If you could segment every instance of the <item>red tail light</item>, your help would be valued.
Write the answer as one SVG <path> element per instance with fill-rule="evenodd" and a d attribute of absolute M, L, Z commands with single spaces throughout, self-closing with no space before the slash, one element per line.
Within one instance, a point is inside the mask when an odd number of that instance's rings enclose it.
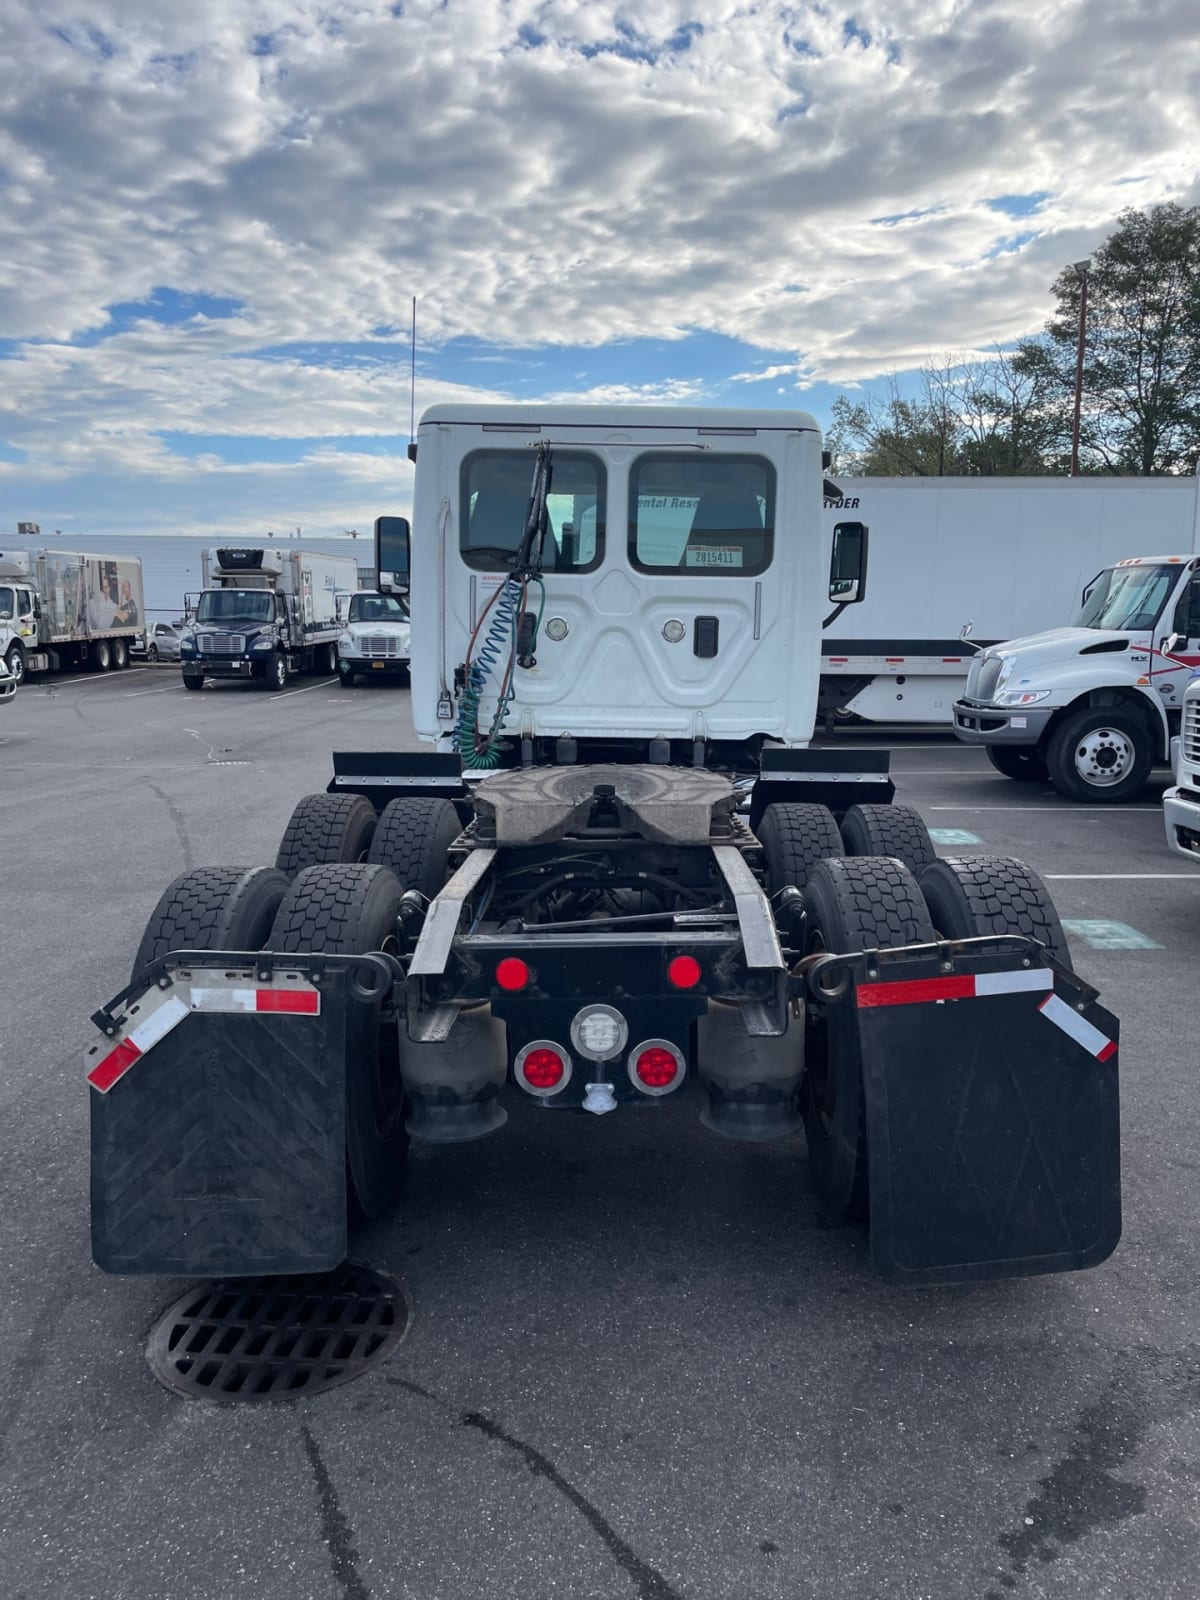
<path fill-rule="evenodd" d="M 495 970 L 495 979 L 498 986 L 508 992 L 516 992 L 526 988 L 530 979 L 530 968 L 521 958 L 507 957 L 500 961 Z"/>
<path fill-rule="evenodd" d="M 678 955 L 669 962 L 667 972 L 669 982 L 678 989 L 692 989 L 700 982 L 702 972 L 699 962 L 691 955 Z"/>
<path fill-rule="evenodd" d="M 681 1051 L 670 1041 L 662 1039 L 646 1040 L 635 1047 L 628 1057 L 628 1074 L 635 1087 L 644 1093 L 655 1096 L 669 1093 L 683 1082 L 686 1072 L 686 1064 Z"/>
<path fill-rule="evenodd" d="M 571 1058 L 563 1048 L 553 1041 L 537 1040 L 529 1043 L 519 1051 L 514 1061 L 514 1074 L 520 1086 L 535 1096 L 543 1096 L 555 1093 L 565 1087 L 571 1077 Z"/>

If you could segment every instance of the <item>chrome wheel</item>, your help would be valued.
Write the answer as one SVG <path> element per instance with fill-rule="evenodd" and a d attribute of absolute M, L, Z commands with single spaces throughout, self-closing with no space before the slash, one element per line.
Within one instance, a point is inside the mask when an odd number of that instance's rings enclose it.
<path fill-rule="evenodd" d="M 1076 744 L 1074 754 L 1075 769 L 1081 779 L 1090 786 L 1106 789 L 1123 781 L 1133 769 L 1137 756 L 1133 742 L 1125 732 L 1116 728 L 1102 726 L 1088 731 Z"/>

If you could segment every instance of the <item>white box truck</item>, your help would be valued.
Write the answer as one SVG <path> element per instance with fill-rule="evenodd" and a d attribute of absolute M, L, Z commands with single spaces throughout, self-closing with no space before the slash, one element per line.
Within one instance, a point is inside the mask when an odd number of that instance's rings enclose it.
<path fill-rule="evenodd" d="M 1197 552 L 1198 479 L 1194 476 L 1143 478 L 849 478 L 825 483 L 826 540 L 837 523 L 853 517 L 871 528 L 871 588 L 863 604 L 829 626 L 822 643 L 821 716 L 828 729 L 839 715 L 853 714 L 870 722 L 950 723 L 976 651 L 961 639 L 963 625 L 972 622 L 972 639 L 984 647 L 1058 627 L 1080 609 L 1082 591 L 1100 570 L 1149 548 Z"/>
<path fill-rule="evenodd" d="M 128 666 L 131 647 L 143 637 L 144 605 L 141 561 L 135 557 L 50 549 L 0 552 L 0 650 L 17 684 L 28 674 L 89 666 L 100 672 Z"/>
<path fill-rule="evenodd" d="M 1176 784 L 1164 793 L 1164 820 L 1168 844 L 1171 849 L 1187 857 L 1195 864 L 1200 864 L 1200 670 L 1198 670 L 1184 696 L 1179 734 L 1172 742 L 1172 763 Z"/>
<path fill-rule="evenodd" d="M 196 600 L 193 632 L 180 642 L 184 688 L 198 691 L 208 679 L 235 678 L 254 679 L 273 689 L 282 689 L 291 673 L 309 671 L 337 673 L 337 641 L 342 628 L 337 615 L 337 596 L 358 590 L 358 566 L 355 556 L 334 556 L 301 549 L 218 547 L 204 552 L 202 559 L 204 588 Z"/>

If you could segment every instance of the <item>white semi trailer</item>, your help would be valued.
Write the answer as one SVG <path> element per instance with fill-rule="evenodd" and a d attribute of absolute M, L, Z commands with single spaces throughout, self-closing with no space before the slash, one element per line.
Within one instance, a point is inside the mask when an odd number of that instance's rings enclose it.
<path fill-rule="evenodd" d="M 871 527 L 871 581 L 865 601 L 829 627 L 823 639 L 819 709 L 827 725 L 849 712 L 870 722 L 950 723 L 975 653 L 961 638 L 963 625 L 972 623 L 971 638 L 983 647 L 1060 627 L 1080 609 L 1082 591 L 1101 570 L 1150 548 L 1200 553 L 1197 529 L 1200 482 L 1195 475 L 1171 477 L 995 478 L 870 477 L 825 480 L 825 537 L 831 541 L 833 525 L 853 517 Z"/>
<path fill-rule="evenodd" d="M 26 675 L 84 666 L 100 671 L 127 667 L 132 646 L 142 640 L 145 620 L 141 561 L 131 556 L 72 552 L 50 547 L 39 551 L 17 549 L 0 552 L 0 651 L 18 685 Z"/>
<path fill-rule="evenodd" d="M 195 602 L 193 631 L 181 640 L 180 656 L 184 688 L 198 691 L 210 679 L 254 679 L 273 689 L 281 689 L 294 671 L 337 672 L 337 643 L 341 629 L 338 613 L 338 596 L 358 589 L 357 558 L 296 549 L 219 547 L 203 552 L 202 565 L 204 588 Z"/>

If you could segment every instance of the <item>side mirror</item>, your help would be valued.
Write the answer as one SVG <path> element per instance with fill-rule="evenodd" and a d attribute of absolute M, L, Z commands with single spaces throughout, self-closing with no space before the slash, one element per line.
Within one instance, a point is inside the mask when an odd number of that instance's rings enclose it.
<path fill-rule="evenodd" d="M 338 593 L 335 598 L 335 610 L 336 620 L 341 623 L 345 623 L 348 619 L 350 599 L 349 593 Z"/>
<path fill-rule="evenodd" d="M 389 592 L 394 589 L 405 591 L 409 590 L 410 556 L 410 526 L 408 520 L 402 517 L 382 516 L 375 520 L 375 564 L 380 592 Z"/>
<path fill-rule="evenodd" d="M 829 586 L 829 599 L 841 606 L 857 603 L 865 598 L 869 531 L 866 525 L 859 521 L 836 524 L 833 531 Z"/>
<path fill-rule="evenodd" d="M 1178 632 L 1172 632 L 1163 642 L 1162 648 L 1165 655 L 1172 655 L 1187 644 L 1187 637 Z"/>

